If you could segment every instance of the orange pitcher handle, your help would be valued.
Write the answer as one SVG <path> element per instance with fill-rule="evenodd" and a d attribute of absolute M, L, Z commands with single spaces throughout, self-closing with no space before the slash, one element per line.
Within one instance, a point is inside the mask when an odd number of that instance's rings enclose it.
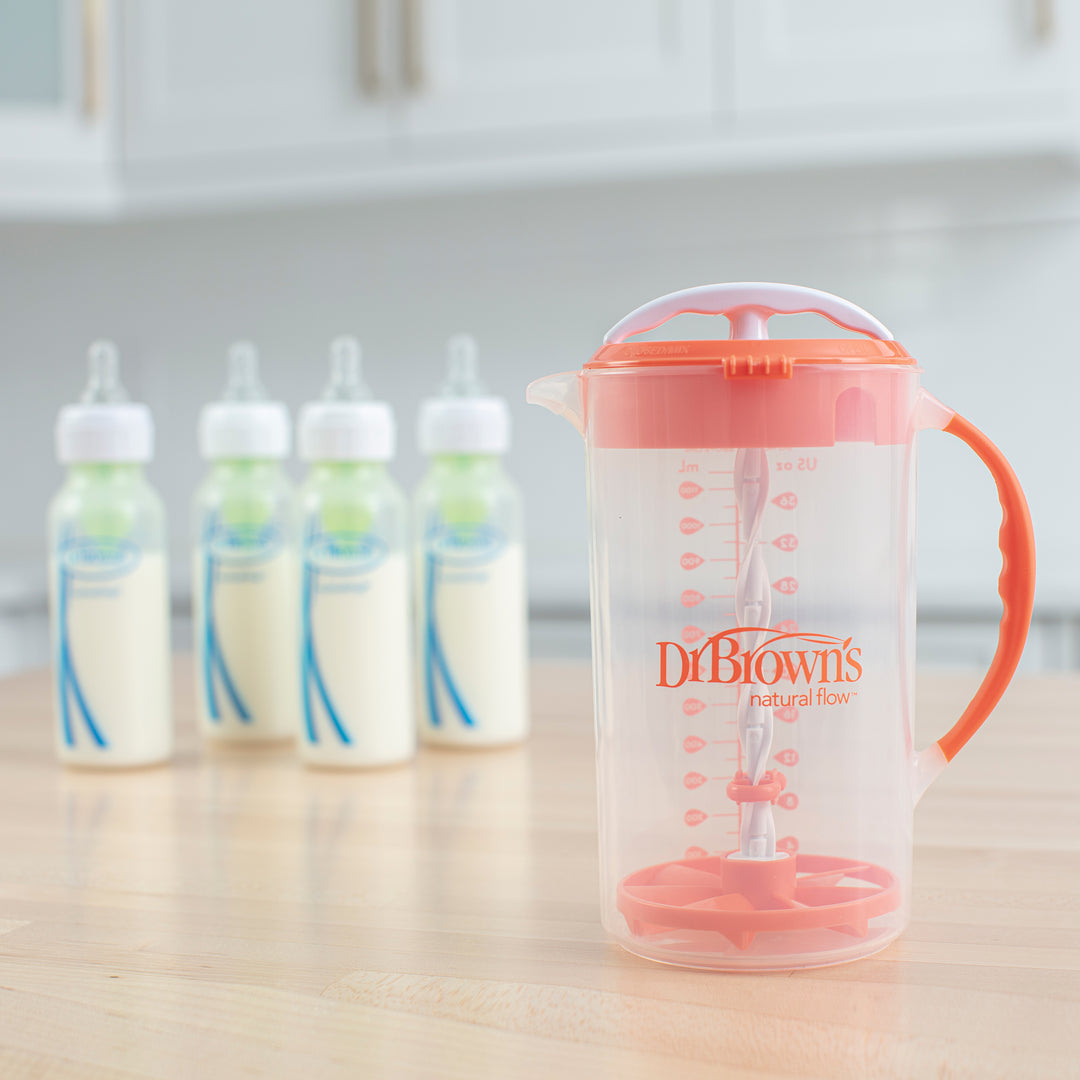
<path fill-rule="evenodd" d="M 946 761 L 950 761 L 968 741 L 994 709 L 1012 678 L 1023 652 L 1032 615 L 1035 583 L 1035 548 L 1032 522 L 1027 502 L 1015 473 L 999 449 L 976 426 L 954 412 L 942 429 L 968 444 L 988 468 L 994 479 L 1002 512 L 998 541 L 1003 563 L 997 586 L 1003 607 L 996 650 L 992 662 L 975 695 L 957 722 L 937 743 Z"/>

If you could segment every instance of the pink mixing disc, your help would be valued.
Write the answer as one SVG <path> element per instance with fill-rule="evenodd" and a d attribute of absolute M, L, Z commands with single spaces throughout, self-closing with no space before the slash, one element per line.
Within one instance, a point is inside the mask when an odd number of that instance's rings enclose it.
<path fill-rule="evenodd" d="M 827 929 L 858 937 L 867 936 L 869 920 L 897 909 L 902 899 L 897 877 L 881 866 L 844 858 L 802 854 L 769 860 L 752 860 L 724 855 L 679 860 L 647 867 L 625 877 L 618 886 L 617 905 L 634 937 L 645 937 L 673 930 L 720 933 L 739 949 L 747 949 L 758 933 Z"/>

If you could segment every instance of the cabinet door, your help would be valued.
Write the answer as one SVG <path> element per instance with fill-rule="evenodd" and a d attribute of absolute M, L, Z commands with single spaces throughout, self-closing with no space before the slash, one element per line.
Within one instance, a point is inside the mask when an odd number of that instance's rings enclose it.
<path fill-rule="evenodd" d="M 637 121 L 708 121 L 714 112 L 714 3 L 710 0 L 404 0 L 401 38 L 403 78 L 407 90 L 407 129 L 415 135 L 497 132 L 528 132 Z"/>
<path fill-rule="evenodd" d="M 46 163 L 79 163 L 100 155 L 104 148 L 100 112 L 102 107 L 105 55 L 104 9 L 99 0 L 0 0 L 0 161 L 9 167 L 0 178 L 0 187 L 7 189 L 21 169 Z M 34 183 L 42 182 L 41 174 L 33 173 Z"/>
<path fill-rule="evenodd" d="M 234 155 L 262 151 L 291 151 L 331 144 L 360 144 L 387 137 L 388 114 L 382 99 L 387 89 L 380 69 L 386 50 L 379 39 L 388 33 L 389 5 L 379 0 L 128 0 L 125 7 L 126 155 L 133 159 Z"/>
<path fill-rule="evenodd" d="M 57 108 L 63 100 L 63 6 L 60 0 L 0 0 L 0 107 L 23 106 Z"/>
<path fill-rule="evenodd" d="M 932 125 L 952 119 L 1003 120 L 1022 118 L 1044 108 L 1065 109 L 1069 79 L 1065 38 L 1071 34 L 1069 0 L 850 0 L 736 0 L 736 110 L 741 115 L 786 111 L 804 123 L 809 112 L 819 110 L 822 127 L 837 113 L 863 114 L 869 122 L 887 121 L 902 110 L 868 113 L 867 109 L 896 103 L 914 122 Z"/>

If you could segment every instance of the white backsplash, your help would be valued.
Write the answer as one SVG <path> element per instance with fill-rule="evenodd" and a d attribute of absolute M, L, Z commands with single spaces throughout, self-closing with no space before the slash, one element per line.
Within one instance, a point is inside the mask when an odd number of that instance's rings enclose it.
<path fill-rule="evenodd" d="M 987 163 L 727 177 L 321 207 L 316 209 L 97 225 L 0 226 L 0 449 L 5 459 L 5 513 L 0 520 L 0 605 L 40 606 L 44 588 L 44 505 L 62 477 L 52 458 L 55 410 L 83 387 L 85 345 L 96 336 L 113 336 L 120 345 L 125 382 L 155 409 L 160 450 L 151 475 L 169 504 L 175 594 L 186 594 L 189 499 L 201 471 L 193 439 L 198 408 L 222 389 L 226 345 L 241 336 L 255 340 L 263 351 L 265 382 L 295 410 L 324 383 L 326 344 L 335 333 L 355 332 L 364 343 L 367 379 L 398 411 L 401 452 L 394 472 L 410 488 L 422 470 L 414 445 L 417 402 L 441 383 L 444 337 L 465 328 L 479 337 L 483 378 L 511 401 L 516 431 L 509 465 L 526 492 L 532 604 L 537 614 L 582 613 L 588 603 L 583 449 L 570 428 L 524 402 L 524 387 L 533 377 L 581 366 L 613 322 L 645 299 L 687 285 L 734 279 L 796 281 L 842 294 L 879 316 L 923 364 L 925 386 L 987 431 L 1011 459 L 1032 501 L 1040 559 L 1039 611 L 1064 626 L 1080 609 L 1080 502 L 1076 494 L 1075 403 L 1080 394 L 1077 288 L 1080 281 L 1080 179 L 1050 163 Z M 991 479 L 967 448 L 932 432 L 921 439 L 920 599 L 927 612 L 995 621 L 998 508 Z M 686 315 L 664 334 L 723 336 L 724 323 Z M 803 316 L 777 321 L 789 335 L 822 332 Z"/>

